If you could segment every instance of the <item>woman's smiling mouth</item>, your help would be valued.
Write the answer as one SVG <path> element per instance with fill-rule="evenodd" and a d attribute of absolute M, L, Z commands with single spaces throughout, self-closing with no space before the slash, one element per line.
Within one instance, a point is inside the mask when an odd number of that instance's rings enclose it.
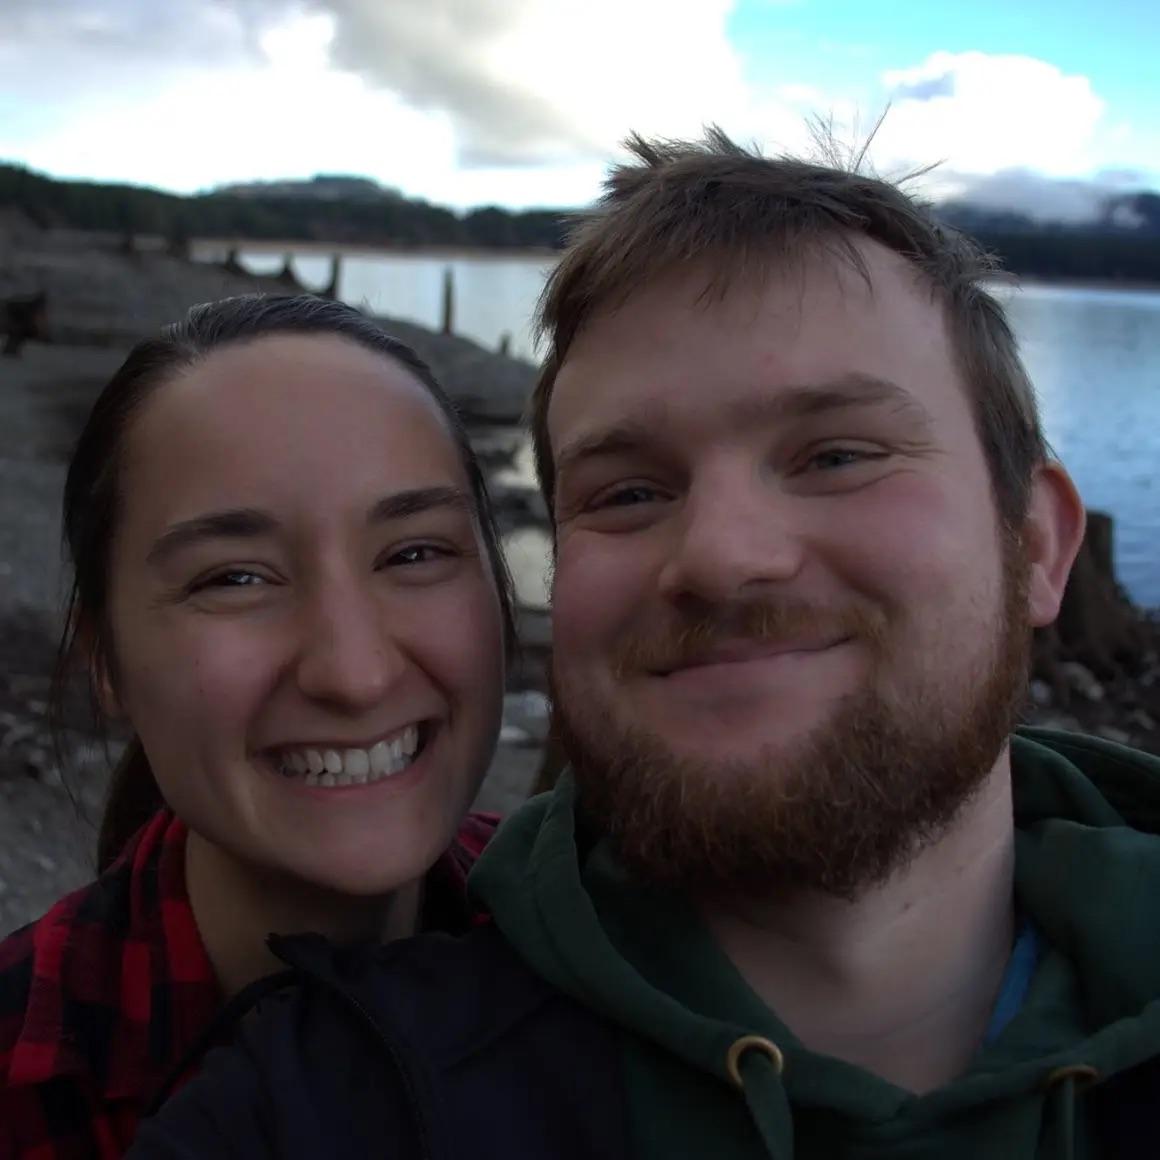
<path fill-rule="evenodd" d="M 429 730 L 428 722 L 416 722 L 366 745 L 345 746 L 330 742 L 307 743 L 278 748 L 272 755 L 273 764 L 287 778 L 303 777 L 305 786 L 312 788 L 341 788 L 375 783 L 402 773 L 412 764 L 426 743 Z"/>

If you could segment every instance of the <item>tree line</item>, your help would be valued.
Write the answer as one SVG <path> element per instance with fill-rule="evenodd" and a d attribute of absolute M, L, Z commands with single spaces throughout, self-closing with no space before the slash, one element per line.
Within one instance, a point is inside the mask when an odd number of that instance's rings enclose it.
<path fill-rule="evenodd" d="M 54 179 L 19 166 L 0 164 L 0 206 L 15 207 L 38 225 L 108 233 L 120 236 L 153 235 L 179 244 L 198 237 L 414 247 L 559 248 L 565 240 L 568 212 L 551 209 L 517 211 L 488 207 L 461 213 L 353 178 L 315 178 L 314 182 L 261 184 L 186 196 L 135 186 Z M 1144 193 L 1132 196 L 1130 227 L 1116 224 L 1112 216 L 1080 226 L 1043 225 L 1011 213 L 991 213 L 967 206 L 946 206 L 946 220 L 968 230 L 1014 273 L 1051 278 L 1081 278 L 1131 282 L 1160 282 L 1160 195 Z"/>
<path fill-rule="evenodd" d="M 110 233 L 122 236 L 151 235 L 177 242 L 201 237 L 410 246 L 449 246 L 511 248 L 559 248 L 564 241 L 565 215 L 555 210 L 508 211 L 497 207 L 480 208 L 463 214 L 382 188 L 374 195 L 316 197 L 286 192 L 246 193 L 223 191 L 183 196 L 137 186 L 53 179 L 23 167 L 0 164 L 0 206 L 16 207 L 38 226 Z"/>

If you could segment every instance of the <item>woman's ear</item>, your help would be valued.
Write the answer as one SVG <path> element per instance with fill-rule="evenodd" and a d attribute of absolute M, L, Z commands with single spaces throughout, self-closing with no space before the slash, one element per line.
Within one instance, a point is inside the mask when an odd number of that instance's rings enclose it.
<path fill-rule="evenodd" d="M 74 648 L 78 657 L 86 658 L 89 684 L 101 713 L 111 721 L 123 717 L 123 710 L 117 695 L 107 651 L 98 640 L 96 632 L 91 625 L 82 624 L 77 627 L 74 643 Z"/>
<path fill-rule="evenodd" d="M 1029 572 L 1028 599 L 1029 621 L 1035 627 L 1041 627 L 1052 623 L 1057 617 L 1072 566 L 1083 542 L 1086 521 L 1084 507 L 1070 476 L 1058 461 L 1049 461 L 1037 467 L 1032 483 L 1031 497 L 1023 535 L 1024 545 Z"/>

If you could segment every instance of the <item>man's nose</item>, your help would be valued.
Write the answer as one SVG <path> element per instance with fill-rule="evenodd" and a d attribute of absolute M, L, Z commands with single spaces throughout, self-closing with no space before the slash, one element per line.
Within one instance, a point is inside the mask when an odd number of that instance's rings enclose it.
<path fill-rule="evenodd" d="M 390 630 L 389 617 L 380 600 L 356 584 L 332 584 L 314 595 L 302 619 L 300 647 L 296 674 L 299 688 L 306 697 L 352 712 L 369 709 L 383 699 L 405 670 L 407 663 L 406 655 Z"/>
<path fill-rule="evenodd" d="M 763 586 L 791 580 L 800 572 L 804 558 L 803 544 L 795 524 L 794 500 L 780 492 L 775 479 L 766 478 L 758 470 L 733 467 L 692 483 L 686 495 L 680 518 L 675 522 L 668 556 L 662 567 L 658 583 L 663 595 L 672 600 L 692 599 L 718 604 L 742 597 Z"/>

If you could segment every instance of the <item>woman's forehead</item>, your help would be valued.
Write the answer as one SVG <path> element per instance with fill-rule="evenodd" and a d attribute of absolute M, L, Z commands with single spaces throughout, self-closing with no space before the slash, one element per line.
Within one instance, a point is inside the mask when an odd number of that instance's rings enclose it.
<path fill-rule="evenodd" d="M 270 338 L 216 351 L 155 392 L 145 403 L 129 434 L 123 468 L 127 495 L 160 487 L 173 496 L 206 497 L 206 501 L 256 502 L 263 497 L 315 493 L 318 501 L 345 504 L 360 495 L 434 483 L 462 486 L 464 473 L 459 453 L 439 406 L 423 385 L 395 360 L 333 336 L 290 336 Z"/>

